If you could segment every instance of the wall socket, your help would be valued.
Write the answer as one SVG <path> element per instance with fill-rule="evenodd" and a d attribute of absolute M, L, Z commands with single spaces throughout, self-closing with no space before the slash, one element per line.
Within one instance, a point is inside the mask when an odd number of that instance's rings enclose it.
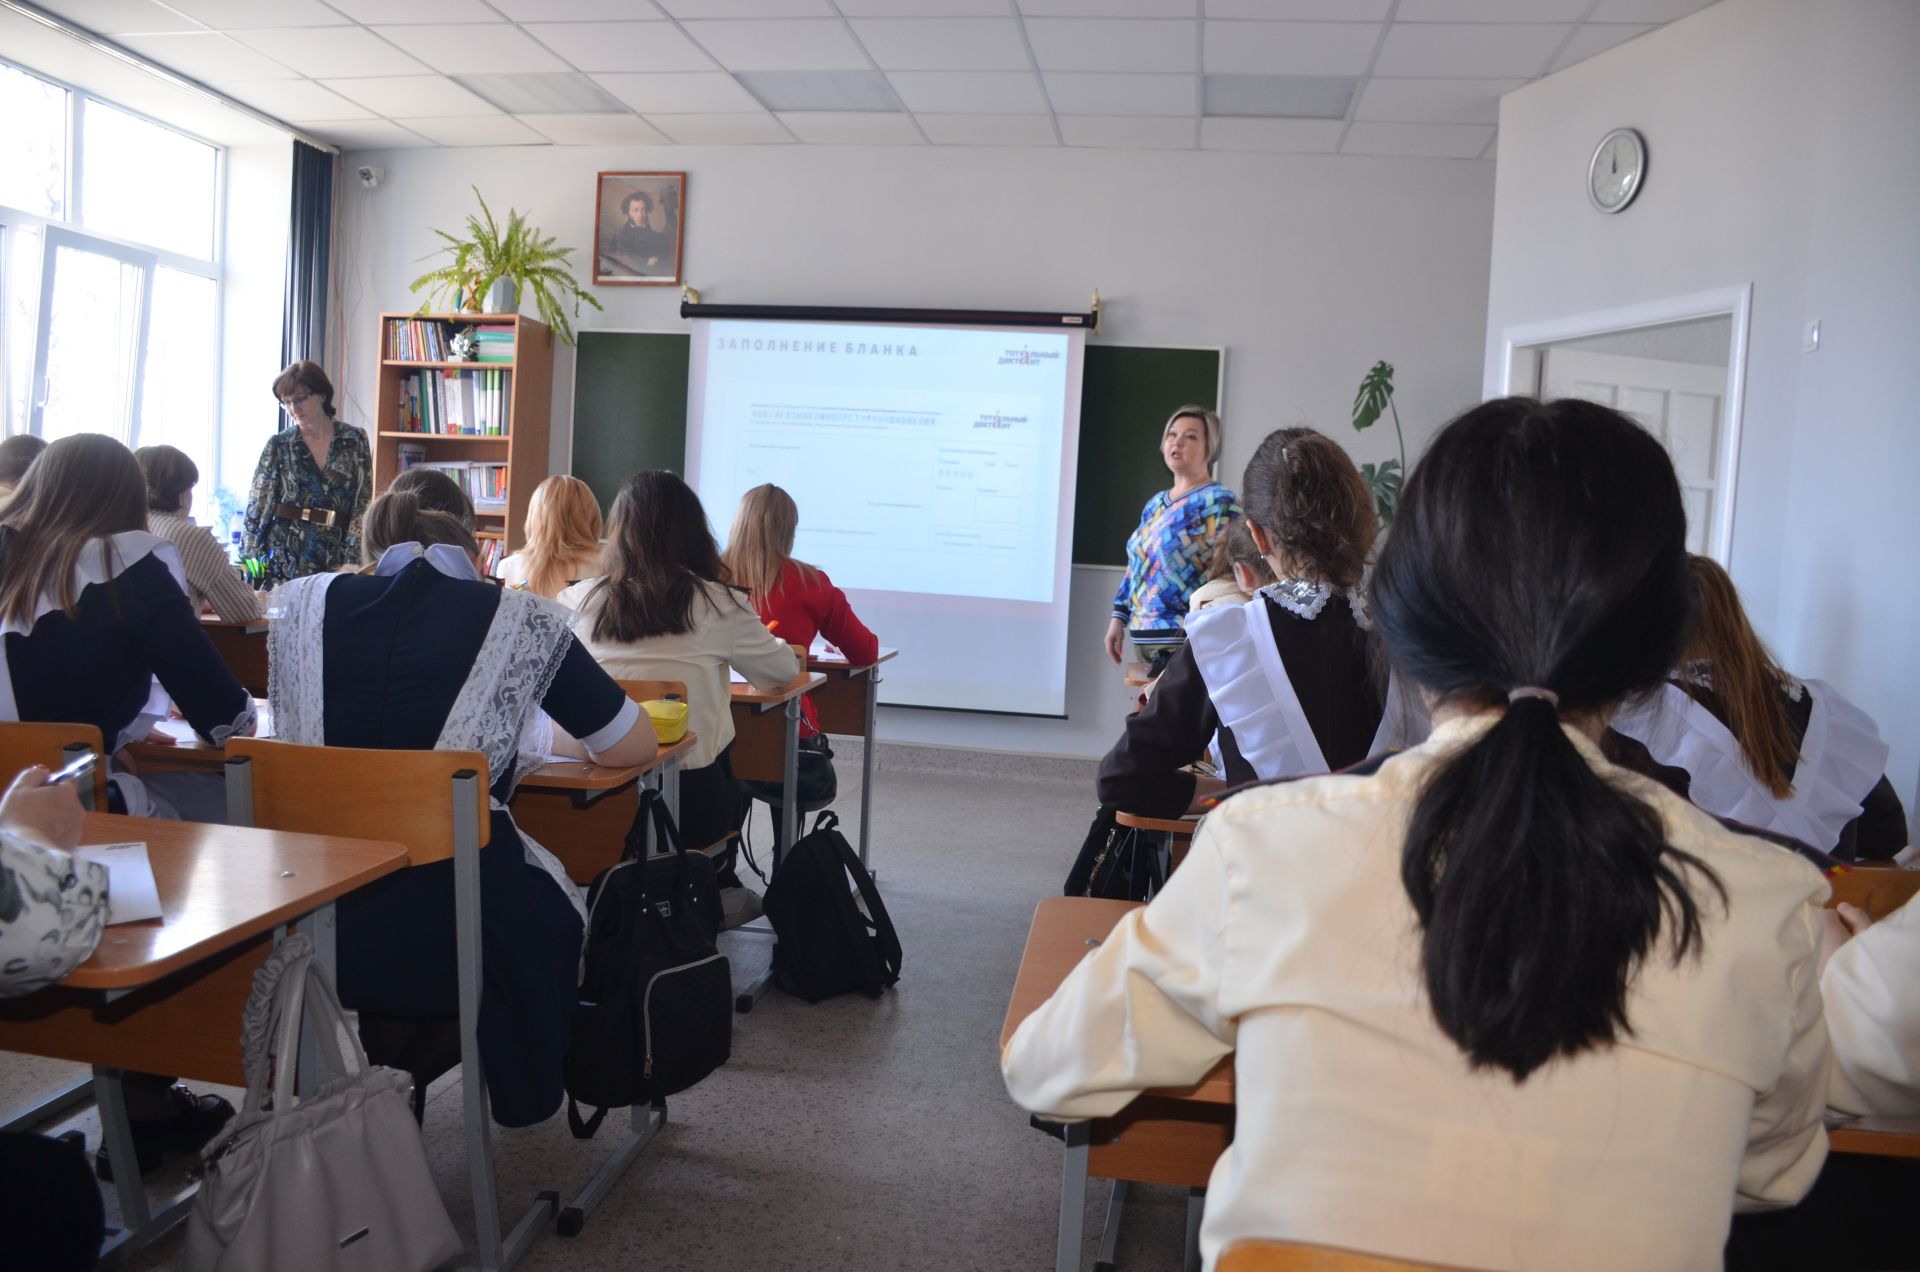
<path fill-rule="evenodd" d="M 1814 353 L 1819 350 L 1821 339 L 1821 323 L 1817 319 L 1811 321 L 1806 325 L 1803 338 L 1803 352 L 1808 353 Z"/>

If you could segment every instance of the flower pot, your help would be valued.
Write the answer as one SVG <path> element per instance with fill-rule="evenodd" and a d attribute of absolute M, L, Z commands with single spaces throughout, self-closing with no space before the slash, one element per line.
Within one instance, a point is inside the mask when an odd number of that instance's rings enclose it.
<path fill-rule="evenodd" d="M 505 277 L 495 280 L 483 300 L 481 312 L 493 314 L 514 312 L 514 283 Z"/>

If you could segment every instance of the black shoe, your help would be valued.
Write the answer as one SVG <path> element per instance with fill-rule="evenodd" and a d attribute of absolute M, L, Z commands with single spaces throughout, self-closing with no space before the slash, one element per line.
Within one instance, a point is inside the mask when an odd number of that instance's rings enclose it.
<path fill-rule="evenodd" d="M 234 1107 L 223 1097 L 210 1094 L 197 1095 L 182 1084 L 170 1088 L 169 1097 L 173 1110 L 173 1116 L 156 1120 L 129 1119 L 140 1174 L 144 1176 L 162 1165 L 167 1154 L 194 1154 L 216 1135 L 234 1114 Z M 104 1136 L 95 1160 L 95 1173 L 101 1181 L 112 1182 L 114 1177 Z"/>

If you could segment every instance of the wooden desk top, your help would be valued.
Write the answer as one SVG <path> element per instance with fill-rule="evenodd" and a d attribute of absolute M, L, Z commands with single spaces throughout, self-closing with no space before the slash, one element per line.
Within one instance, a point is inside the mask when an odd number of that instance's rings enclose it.
<path fill-rule="evenodd" d="M 1920 1118 L 1865 1117 L 1853 1119 L 1829 1132 L 1831 1151 L 1838 1153 L 1912 1159 L 1920 1159 Z"/>
<path fill-rule="evenodd" d="M 1198 817 L 1174 818 L 1161 818 L 1119 811 L 1114 818 L 1118 824 L 1132 828 L 1165 833 L 1189 838 L 1195 833 L 1199 821 Z"/>
<path fill-rule="evenodd" d="M 253 620 L 236 622 L 223 619 L 213 613 L 203 613 L 198 616 L 200 621 L 205 627 L 226 629 L 246 634 L 262 634 L 268 631 L 269 621 L 264 617 Z"/>
<path fill-rule="evenodd" d="M 660 747 L 654 757 L 640 765 L 628 767 L 606 767 L 587 761 L 555 761 L 538 768 L 521 779 L 519 788 L 550 791 L 596 791 L 617 789 L 648 774 L 689 751 L 695 743 L 697 735 L 690 731 L 674 743 Z"/>
<path fill-rule="evenodd" d="M 809 654 L 807 661 L 808 670 L 846 677 L 862 674 L 898 656 L 900 651 L 896 648 L 882 646 L 873 663 L 856 666 L 852 665 L 844 654 Z"/>
<path fill-rule="evenodd" d="M 731 685 L 731 700 L 734 705 L 744 705 L 762 708 L 782 704 L 818 688 L 826 683 L 828 677 L 817 672 L 806 671 L 784 685 L 768 690 L 760 690 L 750 684 L 736 683 Z"/>
<path fill-rule="evenodd" d="M 1048 897 L 1038 904 L 1003 1025 L 1000 1044 L 1003 1049 L 1021 1023 L 1052 994 L 1092 948 L 1087 942 L 1104 939 L 1125 914 L 1140 907 L 1139 903 L 1076 897 Z M 1190 1087 L 1153 1090 L 1155 1096 L 1231 1105 L 1235 1099 L 1232 1056 L 1221 1060 L 1201 1081 Z"/>
<path fill-rule="evenodd" d="M 406 850 L 398 843 L 90 813 L 85 816 L 84 843 L 145 842 L 163 909 L 162 919 L 108 926 L 94 955 L 60 982 L 65 987 L 96 990 L 132 988 L 147 984 L 284 923 L 405 866 Z"/>

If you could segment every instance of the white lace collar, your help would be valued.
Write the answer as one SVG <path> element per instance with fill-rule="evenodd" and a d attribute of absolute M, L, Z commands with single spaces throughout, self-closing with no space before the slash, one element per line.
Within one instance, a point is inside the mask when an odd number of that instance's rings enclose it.
<path fill-rule="evenodd" d="M 470 557 L 458 547 L 448 544 L 436 544 L 424 547 L 416 540 L 392 545 L 381 554 L 373 573 L 378 577 L 389 577 L 396 575 L 416 560 L 424 557 L 430 566 L 443 575 L 465 581 L 479 581 L 480 577 L 474 567 Z"/>
<path fill-rule="evenodd" d="M 1332 583 L 1299 579 L 1284 579 L 1262 586 L 1259 593 L 1303 620 L 1313 620 L 1323 610 L 1334 590 Z"/>

